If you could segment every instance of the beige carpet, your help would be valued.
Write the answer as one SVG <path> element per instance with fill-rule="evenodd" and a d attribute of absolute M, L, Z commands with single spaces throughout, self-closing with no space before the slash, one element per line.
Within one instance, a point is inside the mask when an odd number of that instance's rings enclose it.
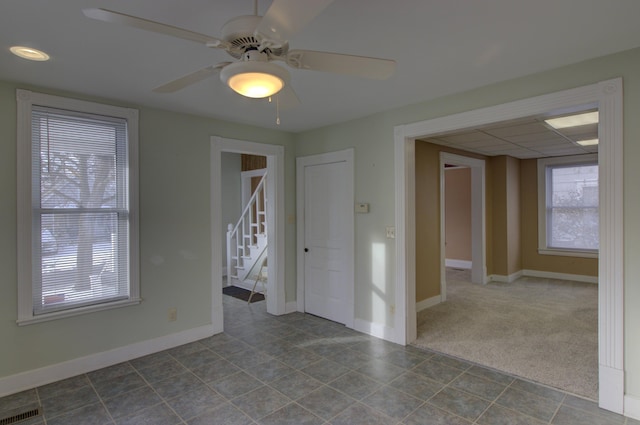
<path fill-rule="evenodd" d="M 592 399 L 597 399 L 598 379 L 597 313 L 597 285 L 570 281 L 524 277 L 510 284 L 493 282 L 486 285 L 470 284 L 467 271 L 447 270 L 447 301 L 418 313 L 418 338 L 413 345 L 430 349 L 497 369 L 518 376 Z"/>

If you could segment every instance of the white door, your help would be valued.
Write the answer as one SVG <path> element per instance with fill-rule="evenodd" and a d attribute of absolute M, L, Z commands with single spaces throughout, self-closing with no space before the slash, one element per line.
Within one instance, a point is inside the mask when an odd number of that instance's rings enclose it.
<path fill-rule="evenodd" d="M 350 325 L 353 319 L 353 194 L 352 182 L 353 178 L 351 165 L 346 161 L 309 164 L 303 166 L 304 216 L 303 266 L 304 270 L 304 311 L 341 323 Z"/>

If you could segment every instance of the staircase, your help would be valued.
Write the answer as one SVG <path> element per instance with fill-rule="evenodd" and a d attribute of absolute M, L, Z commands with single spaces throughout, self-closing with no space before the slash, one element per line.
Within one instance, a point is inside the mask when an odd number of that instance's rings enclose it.
<path fill-rule="evenodd" d="M 249 289 L 253 286 L 258 271 L 267 253 L 266 180 L 267 174 L 265 173 L 253 193 L 234 227 L 233 223 L 228 224 L 227 239 L 227 281 L 229 285 L 246 286 L 250 284 Z"/>

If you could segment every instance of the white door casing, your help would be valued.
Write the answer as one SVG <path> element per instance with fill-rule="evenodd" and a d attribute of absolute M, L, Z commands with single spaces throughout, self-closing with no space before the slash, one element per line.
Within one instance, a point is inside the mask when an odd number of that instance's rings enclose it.
<path fill-rule="evenodd" d="M 268 240 L 267 255 L 269 259 L 267 298 L 267 311 L 271 314 L 278 315 L 285 314 L 285 218 L 284 181 L 284 146 L 243 141 L 212 136 L 211 141 L 211 241 L 212 267 L 212 322 L 218 333 L 223 331 L 222 278 L 223 271 L 221 262 L 223 242 L 226 232 L 221 220 L 221 204 L 222 200 L 221 171 L 222 152 L 231 152 L 267 156 L 267 174 L 266 188 L 269 201 L 267 205 L 267 216 Z"/>
<path fill-rule="evenodd" d="M 485 160 L 444 152 L 440 152 L 440 224 L 441 302 L 446 300 L 445 236 L 445 164 L 469 167 L 471 171 L 471 230 L 472 260 L 471 279 L 473 283 L 485 284 L 487 280 L 486 255 L 486 232 Z"/>
<path fill-rule="evenodd" d="M 298 287 L 297 296 L 298 310 L 311 313 L 353 327 L 354 317 L 354 281 L 353 252 L 354 240 L 353 149 L 349 150 L 297 158 L 298 250 Z"/>
<path fill-rule="evenodd" d="M 396 292 L 395 341 L 403 345 L 417 339 L 415 296 L 415 140 L 448 132 L 514 119 L 552 112 L 569 112 L 595 106 L 600 112 L 599 133 L 599 174 L 600 178 L 599 205 L 600 248 L 599 257 L 599 328 L 598 332 L 599 348 L 599 407 L 623 414 L 625 406 L 624 381 L 624 294 L 623 149 L 623 90 L 621 77 L 590 85 L 433 119 L 395 127 L 394 135 L 395 143 L 396 232 Z"/>

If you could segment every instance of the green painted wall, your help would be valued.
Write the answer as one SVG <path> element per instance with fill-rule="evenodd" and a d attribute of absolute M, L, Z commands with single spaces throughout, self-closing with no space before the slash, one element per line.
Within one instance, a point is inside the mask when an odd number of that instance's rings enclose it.
<path fill-rule="evenodd" d="M 626 393 L 640 397 L 640 308 L 640 282 L 640 260 L 640 194 L 635 188 L 635 182 L 640 181 L 640 119 L 640 48 L 434 100 L 295 135 L 159 110 L 140 108 L 140 138 L 141 278 L 144 301 L 141 305 L 22 327 L 16 327 L 16 243 L 15 90 L 18 85 L 0 82 L 0 271 L 0 336 L 11 343 L 0 347 L 0 378 L 16 373 L 207 324 L 210 320 L 211 278 L 209 202 L 209 136 L 214 135 L 244 140 L 285 145 L 286 217 L 295 215 L 295 157 L 350 148 L 355 148 L 355 195 L 357 201 L 370 203 L 370 214 L 356 214 L 355 256 L 356 318 L 394 327 L 391 308 L 395 303 L 395 242 L 385 238 L 385 227 L 395 224 L 394 161 L 394 126 L 416 122 L 589 84 L 616 77 L 624 78 L 625 198 L 624 202 L 625 230 L 625 347 Z M 286 222 L 286 301 L 295 301 L 295 224 Z M 371 274 L 374 247 L 378 256 L 384 247 L 385 273 L 382 286 L 374 286 Z M 166 323 L 167 307 L 178 307 L 179 321 Z M 156 266 L 151 259 L 164 261 Z"/>
<path fill-rule="evenodd" d="M 262 129 L 199 117 L 140 107 L 140 222 L 141 294 L 144 301 L 138 305 L 20 327 L 15 322 L 17 317 L 16 224 L 16 87 L 72 97 L 87 97 L 61 93 L 0 81 L 0 336 L 4 342 L 0 346 L 0 378 L 138 342 L 206 325 L 211 323 L 211 263 L 210 186 L 210 137 L 215 135 L 242 140 L 284 145 L 287 153 L 285 175 L 288 194 L 294 194 L 295 167 L 293 152 L 293 136 L 287 133 Z M 295 225 L 288 225 L 286 232 L 286 263 L 294 265 Z M 287 291 L 288 300 L 295 299 L 295 268 L 289 267 L 286 276 L 286 283 L 294 289 Z M 167 309 L 175 306 L 178 311 L 178 321 L 167 322 Z M 295 214 L 294 196 L 286 196 L 287 214 Z"/>
<path fill-rule="evenodd" d="M 626 392 L 640 397 L 640 335 L 637 331 L 640 327 L 640 284 L 640 262 L 637 258 L 640 253 L 640 194 L 635 187 L 640 178 L 640 122 L 640 48 L 504 82 L 414 105 L 404 107 L 349 122 L 296 134 L 296 155 L 303 156 L 351 147 L 355 148 L 355 194 L 357 202 L 370 202 L 371 214 L 356 214 L 356 245 L 355 286 L 356 300 L 355 313 L 357 318 L 393 327 L 393 318 L 389 310 L 372 310 L 371 305 L 378 292 L 372 288 L 370 246 L 377 242 L 385 244 L 387 278 L 384 297 L 387 297 L 387 306 L 395 304 L 394 260 L 395 240 L 384 239 L 384 228 L 395 223 L 394 200 L 394 126 L 412 123 L 585 85 L 622 76 L 624 80 L 624 147 L 625 151 L 624 178 L 626 183 L 624 191 L 625 241 L 625 348 Z"/>

